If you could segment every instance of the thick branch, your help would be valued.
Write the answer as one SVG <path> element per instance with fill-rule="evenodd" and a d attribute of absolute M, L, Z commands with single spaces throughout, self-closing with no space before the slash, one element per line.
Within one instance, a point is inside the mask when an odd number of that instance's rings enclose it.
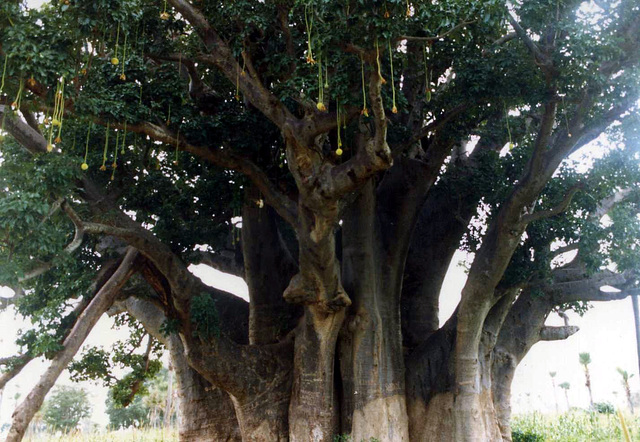
<path fill-rule="evenodd" d="M 132 132 L 143 133 L 154 139 L 191 153 L 212 163 L 217 166 L 234 170 L 244 174 L 258 187 L 268 203 L 277 211 L 279 215 L 293 226 L 297 223 L 297 211 L 296 204 L 278 189 L 259 166 L 247 159 L 234 153 L 231 148 L 209 148 L 192 145 L 183 138 L 179 138 L 167 129 L 147 122 L 136 125 L 128 125 L 127 130 Z M 111 126 L 119 128 L 119 123 Z"/>
<path fill-rule="evenodd" d="M 229 47 L 219 36 L 216 31 L 212 28 L 203 14 L 189 2 L 185 0 L 169 0 L 176 10 L 193 26 L 204 43 L 209 53 L 200 57 L 201 60 L 212 64 L 218 67 L 233 84 L 237 82 L 240 89 L 253 105 L 257 108 L 269 119 L 280 128 L 284 129 L 287 124 L 295 119 L 281 101 L 268 91 L 256 76 L 250 74 L 240 75 L 242 70 Z"/>
<path fill-rule="evenodd" d="M 222 272 L 236 276 L 241 278 L 245 278 L 245 271 L 242 259 L 238 259 L 235 252 L 228 250 L 224 250 L 221 252 L 197 252 L 196 257 L 193 263 L 196 264 L 204 264 Z"/>
<path fill-rule="evenodd" d="M 509 11 L 507 15 L 508 20 L 514 29 L 517 35 L 523 42 L 527 48 L 535 58 L 536 63 L 548 72 L 553 68 L 553 61 L 545 54 L 541 50 L 532 39 L 528 36 L 526 32 Z"/>
<path fill-rule="evenodd" d="M 582 187 L 580 184 L 571 188 L 560 203 L 551 209 L 538 211 L 531 214 L 525 215 L 521 218 L 521 222 L 526 225 L 530 223 L 557 215 L 565 211 L 571 202 L 573 197 Z"/>
<path fill-rule="evenodd" d="M 418 130 L 405 142 L 393 148 L 393 154 L 394 158 L 401 154 L 408 149 L 415 143 L 432 133 L 440 129 L 471 106 L 467 103 L 463 103 L 446 112 L 436 119 Z"/>
<path fill-rule="evenodd" d="M 579 326 L 545 326 L 540 330 L 539 339 L 542 341 L 553 341 L 562 340 L 566 339 L 579 331 Z"/>
<path fill-rule="evenodd" d="M 454 32 L 457 30 L 475 22 L 477 20 L 473 20 L 469 21 L 463 21 L 457 25 L 450 29 L 436 36 L 432 37 L 420 37 L 414 36 L 402 35 L 397 38 L 398 41 L 404 40 L 417 41 L 422 41 L 426 42 L 439 40 L 443 38 L 449 34 Z"/>
<path fill-rule="evenodd" d="M 0 375 L 0 391 L 3 390 L 7 383 L 20 373 L 21 371 L 33 358 L 30 354 L 26 353 L 16 356 L 7 358 L 3 358 L 2 362 L 0 362 L 0 365 L 6 365 L 11 364 L 11 368 Z"/>
<path fill-rule="evenodd" d="M 15 116 L 8 106 L 4 105 L 0 105 L 0 118 L 4 118 L 4 129 L 11 135 L 26 149 L 33 154 L 42 153 L 46 153 L 47 142 L 45 138 L 37 131 L 27 124 Z"/>

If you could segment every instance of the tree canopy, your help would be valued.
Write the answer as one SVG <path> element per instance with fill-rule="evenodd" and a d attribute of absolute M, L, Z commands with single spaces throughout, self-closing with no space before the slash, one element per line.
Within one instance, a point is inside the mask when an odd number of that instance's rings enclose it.
<path fill-rule="evenodd" d="M 34 357 L 44 356 L 53 362 L 38 385 L 17 409 L 9 440 L 18 440 L 62 369 L 69 364 L 98 318 L 108 311 L 133 330 L 131 338 L 111 351 L 92 348 L 70 366 L 78 379 L 99 378 L 115 386 L 117 401 L 127 404 L 156 370 L 161 344 L 170 352 L 182 393 L 181 437 L 186 440 L 330 440 L 339 433 L 358 439 L 429 440 L 437 435 L 457 441 L 510 439 L 509 393 L 515 367 L 536 341 L 565 339 L 577 331 L 575 326 L 549 327 L 544 323 L 550 312 L 585 311 L 590 301 L 622 298 L 635 291 L 638 236 L 640 6 L 637 1 L 444 1 L 376 0 L 320 1 L 54 0 L 35 10 L 14 0 L 0 4 L 1 105 L 0 180 L 5 191 L 0 197 L 0 282 L 17 292 L 9 302 L 35 325 L 18 338 L 23 352 L 5 360 L 0 388 Z M 457 248 L 475 253 L 457 310 L 440 328 L 438 306 L 443 278 Z M 187 267 L 200 262 L 246 279 L 250 303 L 203 284 Z M 117 380 L 110 369 L 118 364 L 132 368 L 127 377 Z M 605 284 L 621 289 L 613 294 L 599 290 Z"/>
<path fill-rule="evenodd" d="M 91 408 L 87 392 L 83 389 L 71 387 L 57 387 L 52 392 L 50 397 L 46 401 L 44 405 L 43 418 L 48 427 L 55 431 L 59 430 L 66 432 L 76 429 L 82 419 L 90 416 Z"/>

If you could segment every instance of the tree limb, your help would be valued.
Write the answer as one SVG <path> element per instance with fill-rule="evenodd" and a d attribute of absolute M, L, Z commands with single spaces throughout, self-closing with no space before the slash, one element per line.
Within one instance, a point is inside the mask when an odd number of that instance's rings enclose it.
<path fill-rule="evenodd" d="M 422 37 L 403 35 L 397 37 L 396 41 L 406 40 L 415 41 L 423 41 L 427 42 L 440 40 L 449 34 L 454 32 L 459 29 L 468 25 L 476 22 L 476 20 L 469 21 L 463 21 L 457 25 L 450 29 L 434 37 Z"/>
<path fill-rule="evenodd" d="M 154 139 L 191 153 L 210 162 L 215 165 L 237 171 L 247 176 L 260 190 L 269 205 L 273 207 L 283 219 L 293 226 L 297 225 L 297 210 L 296 203 L 278 189 L 269 179 L 262 169 L 251 161 L 235 153 L 229 147 L 209 148 L 192 145 L 185 140 L 172 133 L 167 129 L 149 122 L 133 125 L 128 125 L 127 130 L 131 132 L 143 133 Z M 116 128 L 125 127 L 117 122 L 111 126 Z M 104 123 L 98 120 L 99 125 Z"/>
<path fill-rule="evenodd" d="M 244 278 L 244 265 L 236 259 L 236 253 L 229 250 L 224 250 L 221 252 L 210 252 L 200 251 L 194 252 L 196 258 L 193 263 L 196 264 L 204 264 L 222 272 L 242 278 Z"/>
<path fill-rule="evenodd" d="M 527 34 L 523 28 L 514 17 L 511 12 L 507 12 L 507 18 L 509 22 L 514 29 L 517 35 L 523 42 L 532 55 L 533 55 L 536 62 L 542 69 L 549 73 L 550 73 L 553 68 L 553 61 L 545 54 L 542 51 L 536 44 Z"/>
<path fill-rule="evenodd" d="M 240 75 L 242 69 L 228 46 L 211 26 L 203 14 L 189 2 L 185 0 L 169 0 L 170 4 L 193 26 L 205 45 L 209 53 L 198 57 L 203 61 L 214 65 L 219 68 L 232 83 L 238 83 L 239 88 L 252 104 L 277 126 L 282 129 L 295 119 L 283 103 L 267 90 L 255 75 Z"/>
<path fill-rule="evenodd" d="M 579 331 L 579 326 L 545 326 L 540 330 L 539 337 L 540 341 L 553 341 L 562 340 L 566 339 Z"/>
<path fill-rule="evenodd" d="M 565 211 L 568 206 L 571 202 L 573 197 L 583 186 L 579 184 L 571 188 L 560 203 L 556 206 L 552 208 L 547 210 L 543 210 L 526 215 L 522 216 L 521 221 L 524 225 L 543 219 L 551 217 L 559 214 Z"/>

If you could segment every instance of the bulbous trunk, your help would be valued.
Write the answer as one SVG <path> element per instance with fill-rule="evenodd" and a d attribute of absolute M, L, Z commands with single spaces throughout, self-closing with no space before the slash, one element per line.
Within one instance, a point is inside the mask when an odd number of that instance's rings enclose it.
<path fill-rule="evenodd" d="M 233 404 L 228 394 L 222 390 L 213 386 L 192 368 L 188 364 L 180 338 L 174 335 L 169 338 L 168 342 L 170 350 L 172 363 L 176 373 L 179 405 L 178 422 L 180 441 L 198 442 L 213 441 L 226 441 L 240 442 L 242 439 Z"/>
<path fill-rule="evenodd" d="M 386 255 L 377 247 L 379 235 L 379 225 L 375 217 L 375 202 L 373 188 L 370 182 L 363 190 L 358 198 L 344 215 L 343 232 L 343 279 L 347 293 L 352 297 L 353 303 L 349 311 L 349 316 L 341 335 L 339 355 L 343 389 L 342 412 L 342 433 L 351 434 L 352 440 L 408 441 L 409 437 L 405 398 L 404 369 L 398 300 L 400 288 L 396 286 L 398 270 L 385 261 Z"/>

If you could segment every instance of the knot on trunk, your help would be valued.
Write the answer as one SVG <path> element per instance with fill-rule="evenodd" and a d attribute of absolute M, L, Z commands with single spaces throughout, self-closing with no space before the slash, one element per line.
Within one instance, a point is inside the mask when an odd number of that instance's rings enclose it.
<path fill-rule="evenodd" d="M 322 283 L 316 276 L 312 274 L 305 277 L 298 272 L 291 280 L 283 295 L 286 302 L 293 304 L 301 304 L 305 305 L 316 304 L 320 304 L 327 313 L 332 313 L 351 305 L 351 300 L 339 283 L 333 297 L 326 299 L 324 295 L 325 289 Z"/>

